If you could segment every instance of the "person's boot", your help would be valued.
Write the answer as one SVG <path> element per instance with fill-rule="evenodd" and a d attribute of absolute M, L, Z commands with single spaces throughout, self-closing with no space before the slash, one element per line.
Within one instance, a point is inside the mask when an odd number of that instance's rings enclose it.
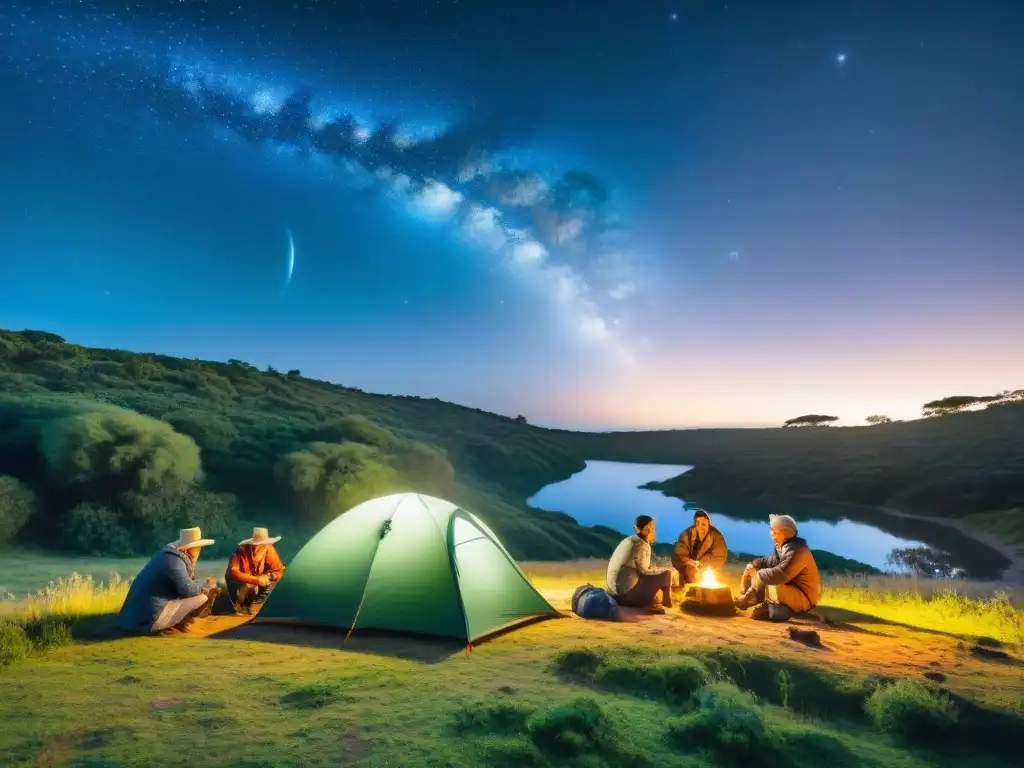
<path fill-rule="evenodd" d="M 758 604 L 756 591 L 751 588 L 738 598 L 734 599 L 734 605 L 737 610 L 746 610 Z"/>
<path fill-rule="evenodd" d="M 771 615 L 770 604 L 766 601 L 755 606 L 751 612 L 750 617 L 751 619 L 761 621 L 771 621 Z"/>

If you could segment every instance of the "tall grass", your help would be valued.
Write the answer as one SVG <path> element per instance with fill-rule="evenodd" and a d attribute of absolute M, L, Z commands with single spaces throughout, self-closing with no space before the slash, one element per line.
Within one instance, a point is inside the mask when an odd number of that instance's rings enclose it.
<path fill-rule="evenodd" d="M 9 594 L 0 596 L 0 620 L 25 625 L 39 622 L 47 618 L 73 619 L 78 617 L 114 613 L 120 609 L 131 582 L 115 574 L 106 582 L 96 580 L 91 576 L 82 576 L 74 572 L 70 577 L 62 578 L 50 583 L 44 588 L 27 596 L 16 596 Z"/>
<path fill-rule="evenodd" d="M 897 624 L 928 630 L 969 637 L 989 636 L 1019 648 L 1024 647 L 1024 611 L 1021 590 L 967 581 L 877 577 L 866 579 L 833 578 L 823 584 L 822 605 L 854 612 Z"/>

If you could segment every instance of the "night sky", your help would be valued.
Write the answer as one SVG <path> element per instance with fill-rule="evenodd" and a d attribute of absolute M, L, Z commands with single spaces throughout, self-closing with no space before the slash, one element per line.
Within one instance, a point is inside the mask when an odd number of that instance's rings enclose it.
<path fill-rule="evenodd" d="M 852 425 L 873 412 L 913 419 L 924 401 L 952 394 L 987 394 L 1024 385 L 1024 2 L 591 0 L 292 2 L 39 2 L 2 4 L 0 35 L 0 327 L 46 329 L 83 344 L 220 360 L 237 358 L 373 391 L 438 397 L 547 424 L 580 427 L 763 425 L 810 412 L 829 413 Z"/>

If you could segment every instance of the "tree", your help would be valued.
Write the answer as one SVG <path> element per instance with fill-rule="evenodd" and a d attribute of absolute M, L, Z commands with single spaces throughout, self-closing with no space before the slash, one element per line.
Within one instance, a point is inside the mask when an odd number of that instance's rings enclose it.
<path fill-rule="evenodd" d="M 958 570 L 952 562 L 948 553 L 926 547 L 912 547 L 910 548 L 893 548 L 886 559 L 886 563 L 891 566 L 912 571 L 915 575 L 929 577 L 950 578 Z"/>
<path fill-rule="evenodd" d="M 868 416 L 865 420 L 867 424 L 872 425 L 890 424 L 894 422 L 889 416 L 878 414 Z"/>
<path fill-rule="evenodd" d="M 514 422 L 519 423 L 525 424 L 528 423 L 526 417 L 522 415 L 517 415 L 513 420 Z"/>
<path fill-rule="evenodd" d="M 34 492 L 27 486 L 14 477 L 8 476 L 0 476 L 0 547 L 4 547 L 13 540 L 36 511 L 37 501 Z"/>
<path fill-rule="evenodd" d="M 939 416 L 962 412 L 980 404 L 993 402 L 998 396 L 980 396 L 957 395 L 927 402 L 922 406 L 923 416 L 928 417 Z"/>
<path fill-rule="evenodd" d="M 326 422 L 319 431 L 320 436 L 327 441 L 336 443 L 353 442 L 368 445 L 387 450 L 399 442 L 397 437 L 389 430 L 359 414 L 349 414 Z"/>
<path fill-rule="evenodd" d="M 395 470 L 382 462 L 379 452 L 370 446 L 349 442 L 337 444 L 317 442 L 311 444 L 304 450 L 296 451 L 281 457 L 274 469 L 275 479 L 293 502 L 297 514 L 307 522 L 322 525 L 362 501 L 397 490 L 398 476 Z"/>
<path fill-rule="evenodd" d="M 988 408 L 995 406 L 1003 405 L 1008 403 L 1024 401 L 1024 389 L 1016 390 L 1005 390 L 992 398 L 992 402 L 988 403 Z"/>
<path fill-rule="evenodd" d="M 43 432 L 41 448 L 51 472 L 64 484 L 81 488 L 93 500 L 109 500 L 124 492 L 159 493 L 181 492 L 201 478 L 200 451 L 193 439 L 177 432 L 168 424 L 160 420 L 118 408 L 108 408 L 73 415 L 48 424 Z"/>
<path fill-rule="evenodd" d="M 826 426 L 833 422 L 837 421 L 839 417 L 817 414 L 810 414 L 798 417 L 785 421 L 782 427 L 805 427 Z"/>

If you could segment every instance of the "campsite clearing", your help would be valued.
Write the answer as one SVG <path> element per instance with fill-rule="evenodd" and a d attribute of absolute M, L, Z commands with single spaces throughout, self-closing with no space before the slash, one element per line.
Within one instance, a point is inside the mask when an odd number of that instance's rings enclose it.
<path fill-rule="evenodd" d="M 687 715 L 676 695 L 680 673 L 707 664 L 758 696 L 760 704 L 733 703 L 755 721 L 754 746 L 779 750 L 801 764 L 904 766 L 1013 764 L 998 760 L 999 737 L 1020 729 L 1024 690 L 1018 649 L 1002 643 L 1012 658 L 1002 661 L 976 655 L 975 639 L 904 626 L 868 614 L 826 609 L 841 625 L 814 627 L 826 648 L 816 651 L 790 639 L 787 625 L 761 624 L 743 616 L 727 619 L 685 616 L 677 610 L 624 623 L 589 622 L 575 617 L 546 620 L 485 640 L 466 657 L 462 644 L 356 632 L 342 651 L 343 632 L 246 623 L 236 618 L 214 618 L 180 638 L 96 639 L 38 653 L 0 670 L 7 693 L 0 705 L 0 764 L 18 766 L 124 766 L 146 764 L 208 766 L 420 765 L 425 766 L 526 765 L 714 765 L 737 758 L 713 733 L 704 743 L 679 744 Z M 880 734 L 863 710 L 864 696 L 879 679 L 911 679 L 949 692 L 961 705 L 961 720 L 986 724 L 964 753 L 905 747 Z M 557 608 L 565 610 L 574 587 L 585 582 L 600 583 L 603 562 L 521 565 L 541 593 Z M 584 745 L 590 758 L 573 757 L 571 744 Z M 586 680 L 571 672 L 601 664 Z"/>

